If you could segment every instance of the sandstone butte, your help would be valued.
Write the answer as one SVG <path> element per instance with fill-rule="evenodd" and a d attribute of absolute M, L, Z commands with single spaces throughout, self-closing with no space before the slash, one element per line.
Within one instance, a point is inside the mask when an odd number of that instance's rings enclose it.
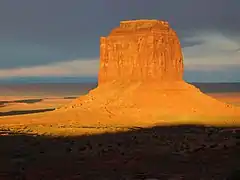
<path fill-rule="evenodd" d="M 132 117 L 139 120 L 146 118 L 145 121 L 151 121 L 151 119 L 160 119 L 166 116 L 178 117 L 197 116 L 205 117 L 206 116 L 234 116 L 236 121 L 239 121 L 239 108 L 233 106 L 219 101 L 211 97 L 206 95 L 194 86 L 187 83 L 183 80 L 184 67 L 183 66 L 183 56 L 179 39 L 175 31 L 169 25 L 167 21 L 153 20 L 132 20 L 128 21 L 121 21 L 120 26 L 113 29 L 107 37 L 100 37 L 100 63 L 98 79 L 98 87 L 92 90 L 86 95 L 75 100 L 70 104 L 56 111 L 63 111 L 67 112 L 72 109 L 89 111 L 93 113 L 97 112 L 113 119 L 119 117 Z"/>
<path fill-rule="evenodd" d="M 35 122 L 58 123 L 75 123 L 83 125 L 101 125 L 112 124 L 132 125 L 176 123 L 210 124 L 240 124 L 240 114 L 239 108 L 219 101 L 203 93 L 198 89 L 192 85 L 186 83 L 183 79 L 184 68 L 183 63 L 183 56 L 179 39 L 175 31 L 169 25 L 167 21 L 153 20 L 131 20 L 120 22 L 120 26 L 113 29 L 107 37 L 100 37 L 100 63 L 98 79 L 98 86 L 87 94 L 78 98 L 71 103 L 50 113 L 44 113 L 38 116 L 33 116 L 29 117 L 31 124 Z"/>

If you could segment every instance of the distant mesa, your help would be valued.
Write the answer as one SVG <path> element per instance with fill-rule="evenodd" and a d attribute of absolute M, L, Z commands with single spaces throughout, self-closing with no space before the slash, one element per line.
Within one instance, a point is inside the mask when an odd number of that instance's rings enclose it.
<path fill-rule="evenodd" d="M 107 37 L 100 37 L 100 63 L 98 81 L 98 87 L 94 89 L 84 96 L 78 98 L 68 105 L 56 111 L 67 111 L 71 109 L 83 110 L 95 113 L 98 112 L 112 118 L 121 116 L 132 117 L 142 119 L 151 120 L 151 118 L 159 118 L 165 115 L 173 116 L 178 115 L 236 115 L 237 111 L 233 106 L 218 101 L 204 94 L 197 88 L 187 83 L 183 79 L 183 74 L 184 70 L 183 63 L 183 57 L 180 42 L 176 33 L 169 25 L 167 21 L 153 20 L 132 20 L 128 21 L 121 21 L 120 26 L 113 29 Z"/>

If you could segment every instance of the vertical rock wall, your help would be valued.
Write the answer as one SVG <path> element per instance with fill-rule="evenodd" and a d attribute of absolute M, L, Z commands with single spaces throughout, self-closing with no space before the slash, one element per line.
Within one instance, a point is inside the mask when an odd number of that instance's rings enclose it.
<path fill-rule="evenodd" d="M 98 83 L 100 85 L 107 82 L 110 83 L 114 81 L 122 82 L 141 81 L 153 82 L 170 81 L 181 81 L 183 76 L 183 59 L 179 40 L 175 32 L 169 26 L 167 22 L 155 20 L 135 20 L 131 21 L 123 21 L 120 23 L 120 27 L 113 29 L 109 36 L 100 38 L 100 66 Z"/>

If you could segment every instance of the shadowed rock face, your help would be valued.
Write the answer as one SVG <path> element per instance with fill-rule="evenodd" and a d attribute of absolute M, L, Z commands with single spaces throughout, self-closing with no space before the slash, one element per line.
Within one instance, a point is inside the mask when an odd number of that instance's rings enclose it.
<path fill-rule="evenodd" d="M 100 62 L 99 81 L 99 85 L 107 82 L 120 81 L 118 82 L 145 81 L 149 82 L 174 81 L 182 80 L 183 74 L 183 61 L 180 43 L 175 31 L 170 28 L 167 22 L 156 20 L 136 20 L 132 21 L 124 21 L 120 22 L 120 26 L 112 30 L 109 36 L 100 38 Z"/>

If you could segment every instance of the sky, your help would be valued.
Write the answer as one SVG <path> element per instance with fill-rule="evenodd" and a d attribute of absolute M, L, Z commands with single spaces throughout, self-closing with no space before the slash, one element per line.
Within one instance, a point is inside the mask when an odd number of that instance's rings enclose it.
<path fill-rule="evenodd" d="M 140 19 L 153 19 L 166 20 L 177 33 L 180 39 L 184 56 L 185 72 L 184 78 L 188 81 L 207 82 L 240 82 L 240 1 L 238 0 L 126 0 L 20 0 L 0 0 L 0 78 L 23 77 L 64 77 L 68 76 L 77 77 L 82 77 L 97 76 L 99 61 L 99 40 L 100 36 L 106 36 L 113 28 L 118 26 L 121 20 Z"/>

